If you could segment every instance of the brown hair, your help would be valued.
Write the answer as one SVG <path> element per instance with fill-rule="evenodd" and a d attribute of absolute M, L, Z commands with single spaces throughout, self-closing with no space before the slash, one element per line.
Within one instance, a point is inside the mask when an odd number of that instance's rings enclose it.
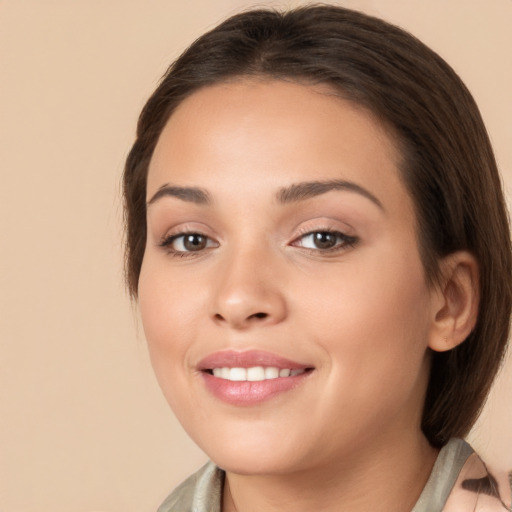
<path fill-rule="evenodd" d="M 484 125 L 474 100 L 458 76 L 443 59 L 410 34 L 381 20 L 355 11 L 333 6 L 310 6 L 282 13 L 271 10 L 253 10 L 232 17 L 195 41 L 169 69 L 143 109 L 138 122 L 137 137 L 127 159 L 124 176 L 126 232 L 126 274 L 129 291 L 135 297 L 146 241 L 146 181 L 149 162 L 162 129 L 180 102 L 200 88 L 236 77 L 254 76 L 330 85 L 342 96 L 369 109 L 392 128 L 403 157 L 401 168 L 404 181 L 415 203 L 420 251 L 427 278 L 433 284 L 439 277 L 438 259 L 458 250 L 469 250 L 478 261 L 480 274 L 480 306 L 477 325 L 466 341 L 451 351 L 432 354 L 432 365 L 422 424 L 423 431 L 433 445 L 442 446 L 450 437 L 466 435 L 478 416 L 503 357 L 508 337 L 512 295 L 511 278 L 511 250 L 508 220 L 495 159 Z"/>

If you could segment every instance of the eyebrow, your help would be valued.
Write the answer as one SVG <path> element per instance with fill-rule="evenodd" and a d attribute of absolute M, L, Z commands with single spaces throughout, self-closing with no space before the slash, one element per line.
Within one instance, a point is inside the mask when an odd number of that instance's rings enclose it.
<path fill-rule="evenodd" d="M 163 197 L 174 197 L 184 201 L 199 204 L 207 204 L 211 203 L 211 197 L 207 190 L 197 187 L 185 187 L 167 184 L 162 185 L 147 203 L 148 206 L 154 203 Z"/>
<path fill-rule="evenodd" d="M 382 210 L 385 210 L 380 200 L 366 189 L 355 183 L 343 180 L 330 180 L 326 181 L 319 181 L 303 182 L 284 187 L 278 190 L 276 197 L 279 203 L 284 204 L 306 200 L 326 193 L 333 190 L 339 190 L 357 193 L 371 201 Z M 167 184 L 163 184 L 147 203 L 148 206 L 154 203 L 163 197 L 174 197 L 184 201 L 199 204 L 209 204 L 213 201 L 208 191 L 198 187 L 186 187 Z"/>
<path fill-rule="evenodd" d="M 353 192 L 358 194 L 370 200 L 382 210 L 385 211 L 383 204 L 377 197 L 364 188 L 357 184 L 349 181 L 341 180 L 330 180 L 328 181 L 319 181 L 303 182 L 291 185 L 280 189 L 276 195 L 277 201 L 283 204 L 304 200 L 321 195 L 333 190 L 339 190 Z"/>

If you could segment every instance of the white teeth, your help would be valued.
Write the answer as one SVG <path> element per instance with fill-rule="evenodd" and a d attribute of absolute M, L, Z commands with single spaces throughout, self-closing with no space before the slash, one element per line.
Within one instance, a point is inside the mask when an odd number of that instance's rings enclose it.
<path fill-rule="evenodd" d="M 244 368 L 231 368 L 229 371 L 229 380 L 234 381 L 246 381 L 247 379 L 247 370 Z"/>
<path fill-rule="evenodd" d="M 265 379 L 274 379 L 279 377 L 279 369 L 275 367 L 268 367 L 266 368 L 265 369 Z"/>
<path fill-rule="evenodd" d="M 223 379 L 233 381 L 249 381 L 253 382 L 266 380 L 299 375 L 305 373 L 305 369 L 280 369 L 276 367 L 268 367 L 256 366 L 254 367 L 246 368 L 234 367 L 232 368 L 228 367 L 214 368 L 212 371 L 214 376 Z"/>
<path fill-rule="evenodd" d="M 252 367 L 247 369 L 247 380 L 250 381 L 261 381 L 265 379 L 265 369 L 262 367 Z"/>

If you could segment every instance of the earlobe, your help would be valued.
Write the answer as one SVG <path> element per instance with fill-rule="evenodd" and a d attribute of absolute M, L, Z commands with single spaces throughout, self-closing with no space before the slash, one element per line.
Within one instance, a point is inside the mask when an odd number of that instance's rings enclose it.
<path fill-rule="evenodd" d="M 460 344 L 469 336 L 477 321 L 479 305 L 479 276 L 478 265 L 475 258 L 468 251 L 459 251 L 448 256 L 441 261 L 441 280 L 433 295 L 433 310 L 432 327 L 430 333 L 429 346 L 432 350 L 440 352 L 450 350 Z"/>

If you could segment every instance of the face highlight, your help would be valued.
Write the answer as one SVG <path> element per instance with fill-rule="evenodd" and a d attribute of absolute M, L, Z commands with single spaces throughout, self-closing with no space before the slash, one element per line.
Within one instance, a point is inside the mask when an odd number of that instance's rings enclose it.
<path fill-rule="evenodd" d="M 218 465 L 242 473 L 282 473 L 340 463 L 358 450 L 373 450 L 410 430 L 418 433 L 429 365 L 427 350 L 432 319 L 432 292 L 427 284 L 418 251 L 413 206 L 398 171 L 399 156 L 389 134 L 370 114 L 324 89 L 277 81 L 241 81 L 204 88 L 186 99 L 175 111 L 160 137 L 150 165 L 147 184 L 148 236 L 139 283 L 140 308 L 153 366 L 167 400 L 188 433 Z"/>

